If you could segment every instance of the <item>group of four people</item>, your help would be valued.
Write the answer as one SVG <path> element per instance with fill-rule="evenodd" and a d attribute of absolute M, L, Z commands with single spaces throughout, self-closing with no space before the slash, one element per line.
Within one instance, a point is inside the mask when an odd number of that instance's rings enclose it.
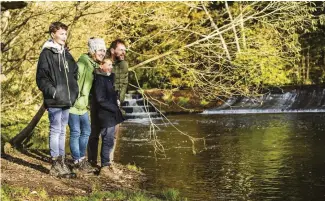
<path fill-rule="evenodd" d="M 118 39 L 112 42 L 107 50 L 104 40 L 100 38 L 90 38 L 88 42 L 88 53 L 82 54 L 76 63 L 66 46 L 67 34 L 68 27 L 64 24 L 60 22 L 55 22 L 50 25 L 49 30 L 51 37 L 43 46 L 39 59 L 37 67 L 36 79 L 37 85 L 43 94 L 44 101 L 44 105 L 48 112 L 50 126 L 49 143 L 50 152 L 52 163 L 50 174 L 61 177 L 69 177 L 76 174 L 71 172 L 65 161 L 65 137 L 67 124 L 69 125 L 70 131 L 70 148 L 75 168 L 84 172 L 93 172 L 94 168 L 97 164 L 97 158 L 99 138 L 102 135 L 101 160 L 101 171 L 109 171 L 112 167 L 112 158 L 111 156 L 115 141 L 116 126 L 124 120 L 123 116 L 119 107 L 123 103 L 128 83 L 128 63 L 124 61 L 126 53 L 126 49 L 124 41 Z M 91 124 L 90 122 L 88 112 L 89 104 L 91 113 Z M 86 158 L 86 149 L 88 154 L 88 161 Z"/>

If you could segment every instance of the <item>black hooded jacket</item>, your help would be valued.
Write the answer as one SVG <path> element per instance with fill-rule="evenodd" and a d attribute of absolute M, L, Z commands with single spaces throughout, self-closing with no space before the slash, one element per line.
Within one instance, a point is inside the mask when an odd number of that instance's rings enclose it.
<path fill-rule="evenodd" d="M 94 73 L 94 81 L 91 92 L 92 93 L 91 108 L 92 124 L 93 124 L 102 128 L 112 127 L 124 121 L 124 119 L 120 110 L 117 103 L 117 94 L 114 88 L 114 72 L 109 75 L 100 72 L 100 69 L 96 69 Z"/>
<path fill-rule="evenodd" d="M 37 67 L 36 80 L 38 88 L 42 91 L 44 100 L 44 104 L 46 108 L 52 107 L 57 108 L 71 107 L 74 103 L 78 95 L 78 86 L 77 81 L 78 71 L 78 67 L 75 61 L 72 56 L 66 48 L 61 52 L 50 43 L 52 41 L 49 41 L 45 44 L 51 44 L 44 47 L 40 55 Z"/>

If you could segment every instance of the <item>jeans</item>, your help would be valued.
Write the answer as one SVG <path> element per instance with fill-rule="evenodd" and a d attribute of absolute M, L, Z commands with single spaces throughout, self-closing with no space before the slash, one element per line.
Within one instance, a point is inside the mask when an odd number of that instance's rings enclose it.
<path fill-rule="evenodd" d="M 110 156 L 112 153 L 115 141 L 115 126 L 112 127 L 104 128 L 99 129 L 101 130 L 96 129 L 96 132 L 92 132 L 89 140 L 88 153 L 88 158 L 91 163 L 97 162 L 98 144 L 100 134 L 102 137 L 101 158 L 101 165 L 102 167 L 111 165 L 111 160 Z"/>
<path fill-rule="evenodd" d="M 87 146 L 90 133 L 90 123 L 88 113 L 81 115 L 71 114 L 70 112 L 69 117 L 69 122 L 68 122 L 70 129 L 70 148 L 72 156 L 75 161 L 85 156 L 85 154 Z"/>
<path fill-rule="evenodd" d="M 65 156 L 65 141 L 66 127 L 68 123 L 69 112 L 69 108 L 48 108 L 48 114 L 50 125 L 49 143 L 50 153 L 51 157 L 54 158 L 60 156 Z"/>

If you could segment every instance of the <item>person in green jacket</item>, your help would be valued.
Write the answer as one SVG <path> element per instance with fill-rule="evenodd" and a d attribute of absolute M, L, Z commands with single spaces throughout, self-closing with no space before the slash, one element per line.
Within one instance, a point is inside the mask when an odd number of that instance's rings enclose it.
<path fill-rule="evenodd" d="M 82 54 L 77 62 L 78 66 L 78 78 L 79 94 L 77 99 L 75 103 L 69 112 L 69 119 L 68 123 L 70 128 L 70 148 L 75 167 L 81 171 L 89 173 L 94 171 L 94 170 L 85 158 L 85 155 L 91 130 L 89 117 L 88 112 L 88 104 L 90 91 L 92 87 L 94 77 L 93 75 L 94 69 L 99 68 L 99 63 L 102 62 L 106 54 L 106 48 L 104 40 L 100 38 L 90 38 L 88 42 L 89 51 L 88 54 Z"/>
<path fill-rule="evenodd" d="M 113 69 L 113 73 L 115 74 L 114 85 L 116 90 L 118 91 L 120 104 L 121 104 L 121 106 L 125 99 L 125 95 L 127 90 L 128 82 L 128 62 L 125 61 L 126 51 L 126 46 L 124 41 L 120 39 L 115 39 L 111 44 L 108 51 L 107 52 L 107 57 L 108 57 L 112 59 L 114 68 Z"/>

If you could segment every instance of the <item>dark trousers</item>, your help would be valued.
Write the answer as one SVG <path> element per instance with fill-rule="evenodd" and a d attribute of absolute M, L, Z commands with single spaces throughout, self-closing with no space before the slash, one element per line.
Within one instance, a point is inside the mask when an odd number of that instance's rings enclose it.
<path fill-rule="evenodd" d="M 110 157 L 112 150 L 113 152 L 115 133 L 115 126 L 106 128 L 99 128 L 94 126 L 93 125 L 91 134 L 89 138 L 88 149 L 88 159 L 90 163 L 97 163 L 98 147 L 99 142 L 99 138 L 100 134 L 102 136 L 101 157 L 101 166 L 107 166 L 111 165 L 111 161 Z"/>

